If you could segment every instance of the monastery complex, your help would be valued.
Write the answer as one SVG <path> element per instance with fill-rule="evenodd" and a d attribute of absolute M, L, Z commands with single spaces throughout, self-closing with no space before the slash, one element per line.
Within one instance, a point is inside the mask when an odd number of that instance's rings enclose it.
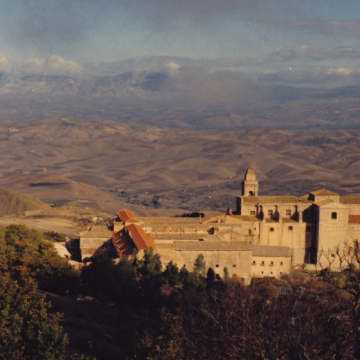
<path fill-rule="evenodd" d="M 227 214 L 210 218 L 174 217 L 135 217 L 132 212 L 125 210 L 120 211 L 116 219 L 110 220 L 103 226 L 95 226 L 80 234 L 80 248 L 82 261 L 100 251 L 108 251 L 120 258 L 131 254 L 136 250 L 140 252 L 149 247 L 153 248 L 161 257 L 164 265 L 171 260 L 180 267 L 184 266 L 192 272 L 195 260 L 199 254 L 203 254 L 207 267 L 211 267 L 219 276 L 223 277 L 225 266 L 231 276 L 235 274 L 249 284 L 252 277 L 263 277 L 267 276 L 278 277 L 289 272 L 292 267 L 306 267 L 312 270 L 319 262 L 324 268 L 334 255 L 335 247 L 360 239 L 360 197 L 350 196 L 342 197 L 337 194 L 325 189 L 314 191 L 302 197 L 288 196 L 259 196 L 259 185 L 253 169 L 248 167 L 242 185 L 242 194 L 237 199 L 236 210 Z"/>

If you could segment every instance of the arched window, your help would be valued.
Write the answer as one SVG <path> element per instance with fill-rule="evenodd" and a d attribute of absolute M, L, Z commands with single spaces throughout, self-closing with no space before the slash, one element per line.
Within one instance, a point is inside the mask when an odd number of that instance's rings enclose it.
<path fill-rule="evenodd" d="M 253 191 L 249 191 L 249 196 L 254 196 L 254 192 Z"/>
<path fill-rule="evenodd" d="M 336 212 L 332 212 L 331 217 L 331 219 L 337 219 L 337 213 Z"/>

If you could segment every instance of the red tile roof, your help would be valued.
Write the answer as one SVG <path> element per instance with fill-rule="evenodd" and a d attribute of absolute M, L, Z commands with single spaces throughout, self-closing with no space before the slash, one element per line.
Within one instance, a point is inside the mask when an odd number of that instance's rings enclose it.
<path fill-rule="evenodd" d="M 142 227 L 136 224 L 130 224 L 125 227 L 128 232 L 138 251 L 142 250 L 148 247 L 150 247 L 154 249 L 155 250 L 156 249 L 154 240 L 153 240 L 149 234 L 145 233 L 145 232 L 142 228 Z"/>
<path fill-rule="evenodd" d="M 360 215 L 349 215 L 349 224 L 360 224 Z"/>
<path fill-rule="evenodd" d="M 124 210 L 119 211 L 118 214 L 119 217 L 122 222 L 124 223 L 134 218 L 134 216 L 132 212 L 124 209 Z"/>
<path fill-rule="evenodd" d="M 112 241 L 115 248 L 120 258 L 121 257 L 131 255 L 136 247 L 135 246 L 127 231 L 121 230 L 118 232 L 113 234 Z"/>

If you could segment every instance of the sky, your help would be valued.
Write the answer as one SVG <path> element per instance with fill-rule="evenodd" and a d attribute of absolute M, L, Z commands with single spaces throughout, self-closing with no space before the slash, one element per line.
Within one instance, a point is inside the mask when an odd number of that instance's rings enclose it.
<path fill-rule="evenodd" d="M 287 61 L 304 61 L 308 59 L 319 62 L 323 65 L 327 63 L 353 68 L 357 66 L 360 50 L 360 0 L 354 0 L 195 0 L 4 0 L 0 0 L 0 60 L 12 62 L 44 61 L 54 55 L 76 62 L 109 62 L 139 56 L 180 56 L 198 59 L 214 59 L 221 58 L 246 60 L 253 59 L 264 62 Z"/>

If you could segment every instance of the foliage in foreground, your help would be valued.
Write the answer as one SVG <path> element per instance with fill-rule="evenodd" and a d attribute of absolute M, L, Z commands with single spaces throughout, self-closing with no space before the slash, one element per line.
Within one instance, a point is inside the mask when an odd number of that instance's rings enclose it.
<path fill-rule="evenodd" d="M 49 241 L 44 240 L 42 234 L 23 225 L 11 225 L 5 228 L 0 227 L 0 359 L 58 360 L 65 359 L 65 348 L 68 342 L 59 323 L 61 315 L 49 313 L 50 304 L 45 301 L 45 296 L 38 291 L 38 287 L 44 290 L 53 291 L 62 294 L 77 282 L 77 275 L 65 259 L 60 258 Z"/>
<path fill-rule="evenodd" d="M 102 301 L 109 301 L 115 304 L 120 312 L 119 319 L 119 335 L 116 340 L 121 350 L 121 357 L 128 359 L 151 359 L 155 360 L 168 359 L 280 359 L 284 360 L 321 359 L 359 359 L 359 342 L 360 318 L 350 315 L 359 309 L 360 290 L 353 294 L 337 288 L 321 275 L 316 277 L 292 276 L 279 281 L 269 278 L 254 280 L 250 286 L 244 286 L 238 279 L 216 280 L 212 269 L 208 269 L 206 278 L 201 275 L 203 264 L 201 256 L 194 265 L 196 272 L 190 272 L 183 267 L 180 271 L 175 264 L 169 263 L 163 271 L 159 271 L 159 259 L 150 249 L 146 256 L 146 261 L 122 259 L 117 265 L 103 255 L 96 258 L 90 266 L 83 269 L 81 277 L 84 291 Z M 351 275 L 351 290 L 355 288 L 354 271 L 360 271 L 352 268 L 352 272 L 343 273 L 342 283 L 349 285 L 346 279 Z M 98 359 L 116 359 L 108 354 L 95 353 Z M 355 307 L 349 305 L 349 300 L 356 303 Z"/>
<path fill-rule="evenodd" d="M 65 359 L 65 348 L 68 342 L 66 335 L 62 334 L 62 329 L 59 324 L 61 318 L 59 314 L 52 314 L 48 311 L 50 304 L 45 301 L 45 296 L 37 292 L 35 284 L 30 279 L 21 282 L 21 285 L 8 276 L 0 275 L 0 359 L 13 360 L 23 359 L 40 360 L 57 360 Z"/>
<path fill-rule="evenodd" d="M 51 243 L 43 240 L 41 234 L 25 227 L 13 225 L 0 230 L 0 359 L 65 359 L 65 348 L 67 341 L 59 325 L 60 315 L 49 313 L 49 305 L 37 291 L 37 287 L 47 290 L 52 289 L 60 294 L 79 292 L 92 297 L 95 304 L 103 304 L 115 308 L 113 321 L 117 328 L 111 339 L 118 349 L 116 353 L 93 347 L 90 354 L 100 360 L 125 359 L 171 360 L 204 359 L 214 360 L 237 358 L 242 359 L 295 360 L 360 359 L 360 248 L 356 242 L 353 247 L 340 250 L 335 254 L 341 265 L 336 273 L 326 270 L 312 276 L 289 276 L 280 281 L 268 278 L 255 280 L 248 286 L 244 286 L 239 278 L 229 279 L 228 271 L 224 268 L 224 279 L 217 279 L 212 269 L 207 269 L 202 255 L 195 260 L 193 273 L 171 262 L 163 269 L 159 256 L 150 249 L 146 250 L 144 258 L 123 258 L 117 263 L 105 255 L 96 256 L 90 264 L 82 269 L 79 283 L 76 274 L 68 264 L 57 256 Z"/>

